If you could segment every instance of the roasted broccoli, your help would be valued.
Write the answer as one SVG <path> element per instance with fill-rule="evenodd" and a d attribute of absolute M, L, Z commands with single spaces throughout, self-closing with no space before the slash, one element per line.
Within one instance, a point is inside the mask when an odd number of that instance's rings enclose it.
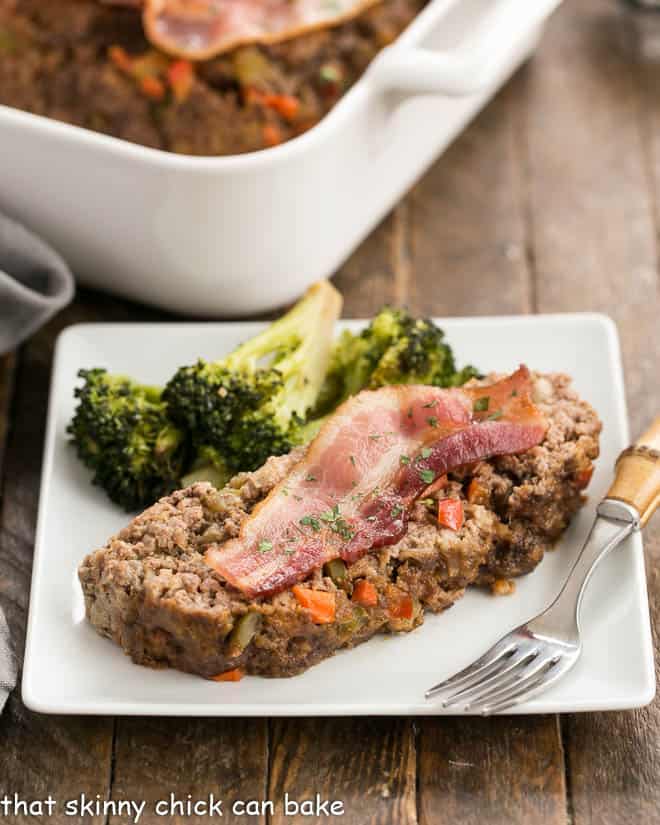
<path fill-rule="evenodd" d="M 80 370 L 79 375 L 83 380 L 83 385 L 75 390 L 78 405 L 68 430 L 80 460 L 93 471 L 93 483 L 103 488 L 113 501 L 128 510 L 135 510 L 148 505 L 177 487 L 188 458 L 188 441 L 184 432 L 171 422 L 159 388 L 143 386 L 124 376 L 110 375 L 105 369 Z"/>
<path fill-rule="evenodd" d="M 458 386 L 479 373 L 470 365 L 457 371 L 451 348 L 445 343 L 443 331 L 430 320 L 413 318 L 407 311 L 384 307 L 364 330 L 356 334 L 347 330 L 340 336 L 334 349 L 330 367 L 314 414 L 322 415 L 332 411 L 339 403 L 363 389 L 399 384 L 429 384 L 442 387 Z"/>
<path fill-rule="evenodd" d="M 328 282 L 320 282 L 312 287 L 298 304 L 264 331 L 245 343 L 225 358 L 215 362 L 199 361 L 194 365 L 179 369 L 167 385 L 163 394 L 176 424 L 191 434 L 194 447 L 198 453 L 214 456 L 232 471 L 256 469 L 270 456 L 287 452 L 305 438 L 301 429 L 310 409 L 315 405 L 327 371 L 333 339 L 332 332 L 341 308 L 341 296 Z"/>

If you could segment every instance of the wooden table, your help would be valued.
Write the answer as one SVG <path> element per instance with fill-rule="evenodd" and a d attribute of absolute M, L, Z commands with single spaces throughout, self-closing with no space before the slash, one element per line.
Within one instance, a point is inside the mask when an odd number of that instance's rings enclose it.
<path fill-rule="evenodd" d="M 416 314 L 463 315 L 596 310 L 615 318 L 622 338 L 632 430 L 636 433 L 660 410 L 660 305 L 657 237 L 660 229 L 660 16 L 640 15 L 613 0 L 571 0 L 554 18 L 539 52 L 336 275 L 349 316 L 372 314 L 383 302 L 407 303 Z M 645 824 L 660 820 L 660 704 L 632 712 L 488 719 L 182 720 L 42 717 L 25 710 L 16 692 L 0 720 L 0 791 L 32 799 L 100 794 L 101 798 L 152 800 L 167 794 L 281 799 L 285 790 L 298 799 L 318 793 L 345 802 L 344 825 L 443 825 L 447 823 Z M 54 338 L 63 327 L 77 321 L 159 319 L 161 314 L 82 290 L 75 303 L 17 353 L 0 360 L 0 464 L 2 468 L 0 531 L 0 599 L 21 650 L 25 628 L 49 376 Z M 645 534 L 652 615 L 659 611 L 660 516 Z M 307 823 L 316 819 L 273 817 L 224 817 L 223 823 Z M 60 811 L 47 822 L 73 822 Z M 167 821 L 149 814 L 143 824 Z M 104 817 L 84 817 L 83 822 L 104 822 Z M 7 822 L 29 821 L 20 815 Z"/>

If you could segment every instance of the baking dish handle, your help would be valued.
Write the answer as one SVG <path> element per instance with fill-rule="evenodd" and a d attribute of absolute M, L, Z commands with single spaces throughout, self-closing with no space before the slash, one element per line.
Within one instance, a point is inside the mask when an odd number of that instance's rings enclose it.
<path fill-rule="evenodd" d="M 369 69 L 370 79 L 380 91 L 393 91 L 411 94 L 437 93 L 449 96 L 465 96 L 479 92 L 495 80 L 504 69 L 510 59 L 512 43 L 520 32 L 527 34 L 542 23 L 562 0 L 498 0 L 474 33 L 454 50 L 442 52 L 420 47 L 412 47 L 396 43 L 383 50 L 374 60 Z"/>

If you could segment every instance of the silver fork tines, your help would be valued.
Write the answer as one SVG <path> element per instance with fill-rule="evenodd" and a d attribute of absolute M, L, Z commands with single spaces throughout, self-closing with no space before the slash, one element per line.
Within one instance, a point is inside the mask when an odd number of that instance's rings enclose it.
<path fill-rule="evenodd" d="M 490 689 L 493 685 L 500 686 L 507 684 L 515 677 L 517 671 L 531 662 L 539 653 L 535 648 L 524 650 L 521 645 L 503 666 L 497 668 L 493 673 L 482 678 L 478 678 L 451 695 L 442 702 L 443 707 L 448 707 L 459 703 L 475 692 L 480 694 Z"/>
<path fill-rule="evenodd" d="M 598 515 L 587 540 L 558 596 L 550 606 L 535 618 L 508 633 L 472 664 L 453 676 L 433 686 L 425 694 L 427 700 L 442 695 L 442 708 L 461 706 L 465 710 L 489 715 L 522 703 L 546 690 L 570 670 L 577 661 L 581 652 L 579 617 L 582 596 L 593 570 L 606 555 L 633 531 L 639 529 L 639 517 L 634 508 L 617 500 L 607 498 L 599 505 Z"/>
<path fill-rule="evenodd" d="M 539 663 L 538 656 L 527 665 L 519 668 L 507 685 L 499 684 L 481 692 L 465 705 L 465 709 L 475 706 L 483 705 L 483 710 L 487 710 L 493 705 L 497 705 L 517 696 L 528 688 L 538 683 L 539 681 L 549 669 L 558 663 L 561 656 L 543 657 Z"/>
<path fill-rule="evenodd" d="M 455 687 L 468 680 L 472 681 L 491 673 L 517 651 L 517 646 L 511 642 L 507 644 L 496 644 L 486 656 L 481 657 L 469 666 L 448 679 L 435 685 L 425 693 L 425 697 L 429 699 L 451 687 Z"/>

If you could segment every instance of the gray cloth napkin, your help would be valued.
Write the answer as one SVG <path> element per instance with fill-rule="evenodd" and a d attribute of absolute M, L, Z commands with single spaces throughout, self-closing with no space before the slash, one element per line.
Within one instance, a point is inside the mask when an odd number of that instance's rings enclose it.
<path fill-rule="evenodd" d="M 73 277 L 65 261 L 45 242 L 14 221 L 0 214 L 0 355 L 13 349 L 72 300 L 74 290 Z"/>
<path fill-rule="evenodd" d="M 9 629 L 2 610 L 0 607 L 0 714 L 2 713 L 10 692 L 12 691 L 16 684 L 17 676 L 17 662 L 12 652 L 9 633 Z"/>

